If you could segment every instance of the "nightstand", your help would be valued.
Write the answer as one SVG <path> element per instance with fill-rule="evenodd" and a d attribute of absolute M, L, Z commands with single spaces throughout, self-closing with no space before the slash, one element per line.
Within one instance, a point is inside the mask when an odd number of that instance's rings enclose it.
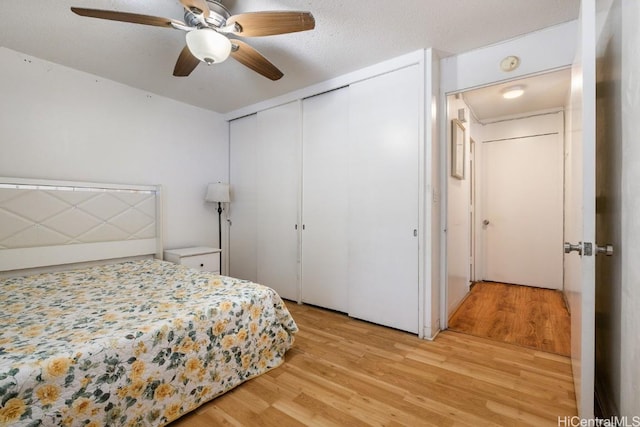
<path fill-rule="evenodd" d="M 174 249 L 164 251 L 164 260 L 172 262 L 202 271 L 212 272 L 220 274 L 219 268 L 220 262 L 221 250 L 216 248 L 206 247 L 190 247 L 186 248 Z"/>

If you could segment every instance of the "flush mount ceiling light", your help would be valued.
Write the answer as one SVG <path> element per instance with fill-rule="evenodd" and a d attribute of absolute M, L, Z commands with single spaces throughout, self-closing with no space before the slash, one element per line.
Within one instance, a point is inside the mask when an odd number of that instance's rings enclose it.
<path fill-rule="evenodd" d="M 209 28 L 204 28 L 191 31 L 186 34 L 186 43 L 193 56 L 209 65 L 222 62 L 227 59 L 231 51 L 231 42 L 227 37 Z"/>
<path fill-rule="evenodd" d="M 503 98 L 508 99 L 513 99 L 522 96 L 524 92 L 524 86 L 518 85 L 514 86 L 511 86 L 506 88 L 502 90 L 502 94 Z"/>

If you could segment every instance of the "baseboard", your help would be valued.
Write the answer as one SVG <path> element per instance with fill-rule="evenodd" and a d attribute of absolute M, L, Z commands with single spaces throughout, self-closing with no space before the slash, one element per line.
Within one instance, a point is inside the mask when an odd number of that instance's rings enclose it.
<path fill-rule="evenodd" d="M 431 341 L 433 341 L 441 331 L 440 326 L 440 324 L 439 319 L 434 326 L 435 327 L 424 327 L 423 332 L 423 339 Z"/>

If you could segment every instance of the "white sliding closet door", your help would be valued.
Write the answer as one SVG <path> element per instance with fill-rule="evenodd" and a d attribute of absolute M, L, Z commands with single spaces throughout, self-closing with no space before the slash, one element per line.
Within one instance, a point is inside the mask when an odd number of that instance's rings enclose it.
<path fill-rule="evenodd" d="M 418 332 L 419 289 L 418 274 L 419 168 L 420 78 L 419 67 L 415 65 L 350 85 L 349 234 L 349 285 L 348 312 L 351 316 L 414 333 Z"/>
<path fill-rule="evenodd" d="M 257 163 L 256 142 L 258 137 L 257 122 L 257 114 L 230 121 L 230 173 L 231 203 L 229 209 L 231 224 L 229 230 L 229 276 L 257 282 L 257 253 L 256 249 L 257 229 L 257 208 L 256 167 Z"/>
<path fill-rule="evenodd" d="M 302 280 L 301 289 L 303 302 L 345 312 L 347 311 L 348 285 L 348 137 L 349 88 L 343 88 L 305 99 L 303 104 L 303 205 L 302 258 Z"/>
<path fill-rule="evenodd" d="M 282 298 L 299 300 L 298 271 L 298 238 L 300 157 L 299 152 L 301 133 L 301 113 L 300 103 L 296 101 L 256 113 L 258 134 L 254 144 L 256 151 L 256 184 L 258 208 L 257 213 L 257 281 L 276 290 Z"/>

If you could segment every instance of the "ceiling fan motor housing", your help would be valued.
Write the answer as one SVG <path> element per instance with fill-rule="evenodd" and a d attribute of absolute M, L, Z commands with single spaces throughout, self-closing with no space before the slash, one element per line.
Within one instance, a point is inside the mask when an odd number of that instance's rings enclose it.
<path fill-rule="evenodd" d="M 206 0 L 209 11 L 209 16 L 204 20 L 211 28 L 220 28 L 224 26 L 227 20 L 231 15 L 228 9 L 219 2 L 210 0 Z M 197 15 L 203 11 L 185 9 L 185 13 L 184 16 L 186 24 L 193 27 L 201 26 L 201 20 Z"/>

